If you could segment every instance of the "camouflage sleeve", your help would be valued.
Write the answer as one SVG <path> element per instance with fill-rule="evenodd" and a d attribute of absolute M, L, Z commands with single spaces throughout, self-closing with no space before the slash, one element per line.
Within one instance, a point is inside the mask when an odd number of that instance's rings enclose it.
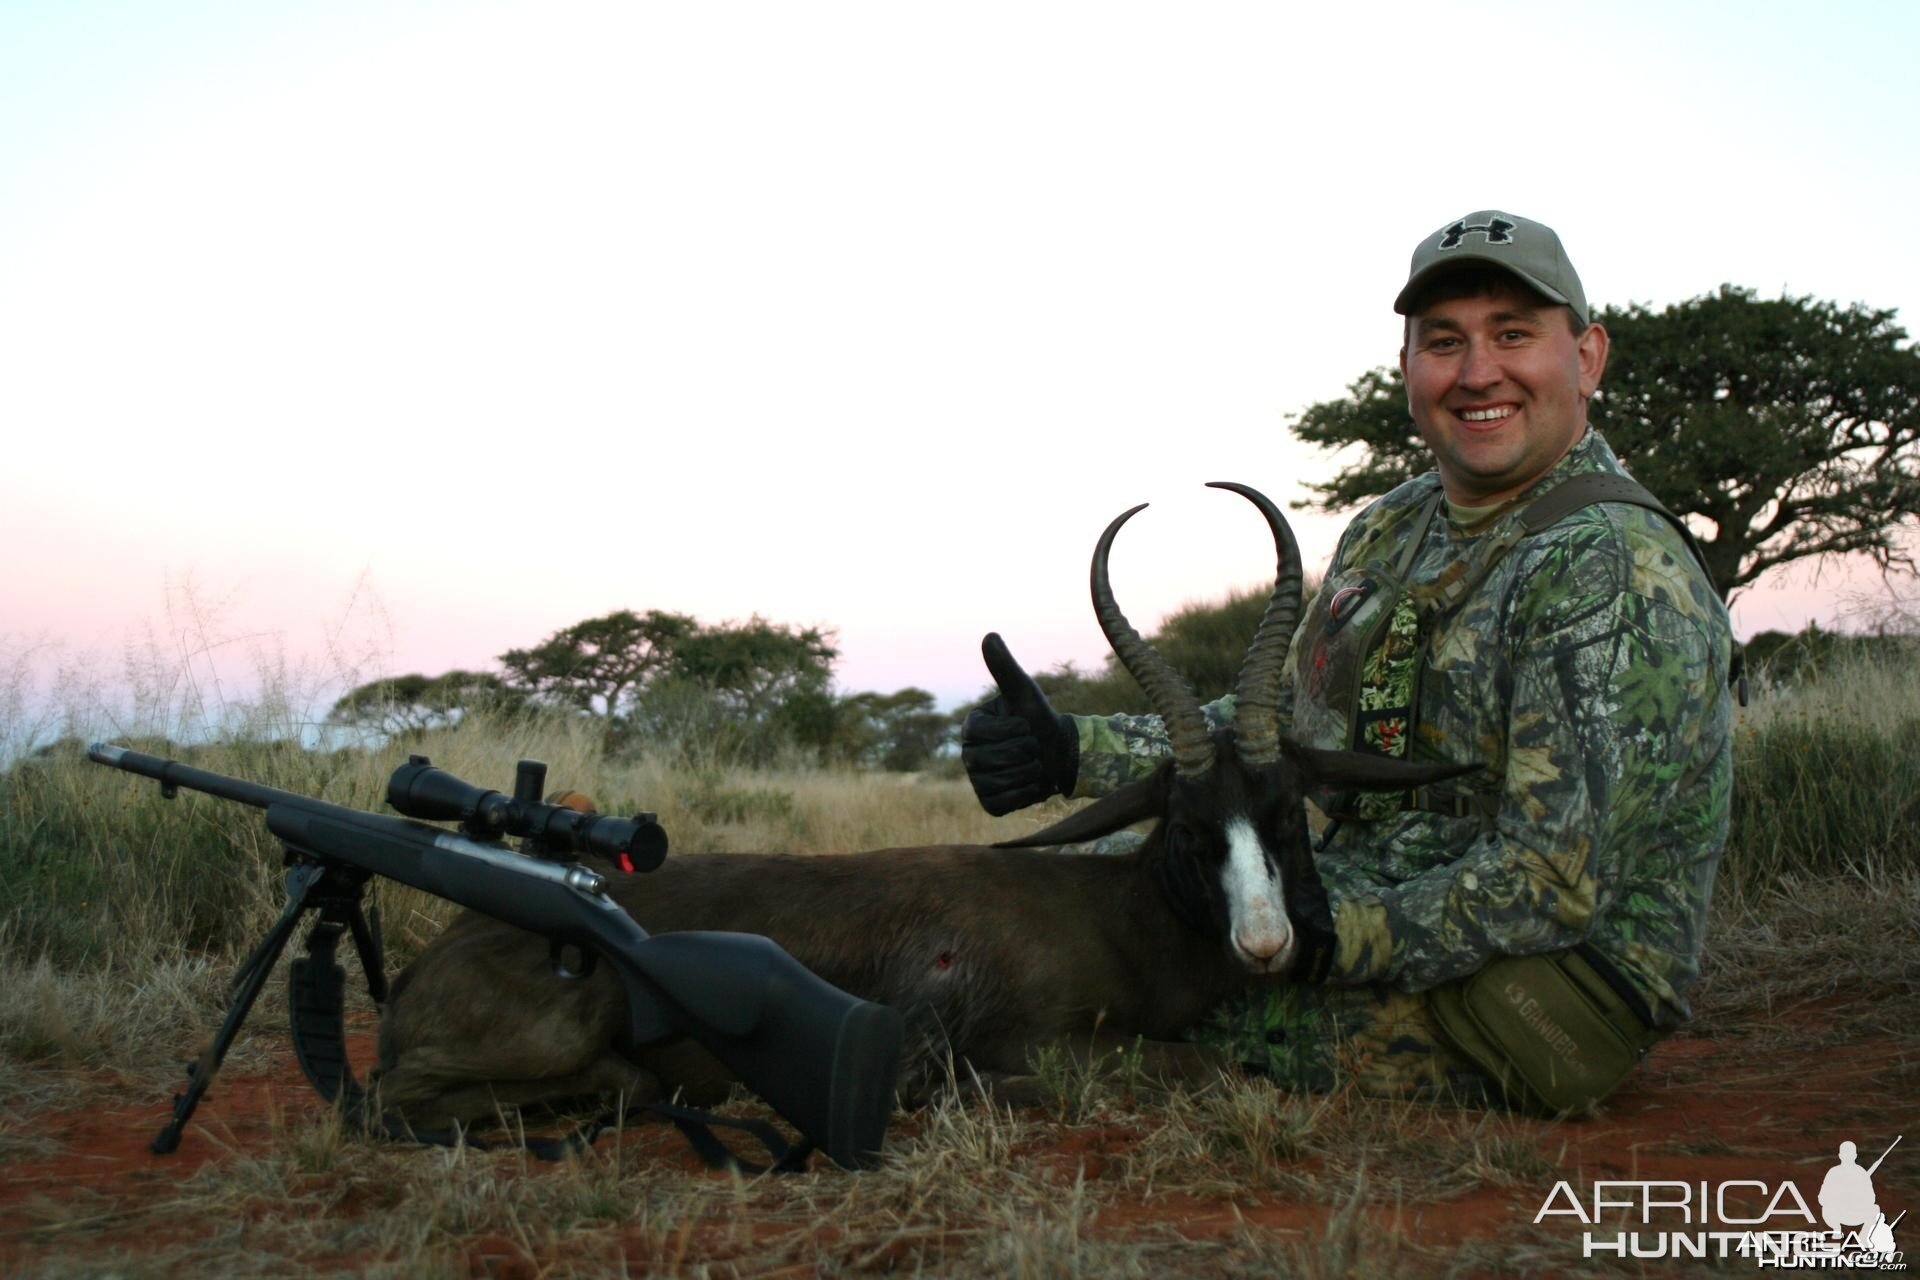
<path fill-rule="evenodd" d="M 1122 714 L 1103 717 L 1070 715 L 1078 731 L 1079 763 L 1072 798 L 1101 797 L 1140 777 L 1144 777 L 1171 755 L 1170 741 L 1163 721 L 1156 714 Z M 1235 697 L 1229 694 L 1201 708 L 1210 729 L 1218 729 L 1232 720 Z"/>
<path fill-rule="evenodd" d="M 1608 518 L 1576 522 L 1566 533 L 1529 548 L 1498 626 L 1512 693 L 1505 734 L 1505 770 L 1498 821 L 1456 857 L 1439 860 L 1401 849 L 1420 872 L 1337 902 L 1335 982 L 1385 981 L 1418 991 L 1474 971 L 1500 954 L 1531 954 L 1564 949 L 1592 936 L 1601 917 L 1609 917 L 1604 949 L 1635 962 L 1634 945 L 1649 949 L 1654 970 L 1689 967 L 1697 956 L 1712 866 L 1725 831 L 1729 714 L 1724 686 L 1725 616 L 1716 597 L 1675 568 L 1664 549 L 1656 572 L 1647 572 L 1647 554 Z M 1439 818 L 1394 827 L 1395 840 L 1434 840 Z"/>

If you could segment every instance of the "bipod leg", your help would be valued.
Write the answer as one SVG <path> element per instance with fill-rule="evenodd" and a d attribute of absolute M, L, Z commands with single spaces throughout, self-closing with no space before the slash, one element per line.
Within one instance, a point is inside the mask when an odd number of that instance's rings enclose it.
<path fill-rule="evenodd" d="M 331 871 L 310 902 L 322 914 L 307 934 L 305 955 L 294 959 L 289 967 L 290 1019 L 295 1052 L 304 1074 L 326 1101 L 340 1103 L 351 1118 L 364 1114 L 365 1091 L 353 1074 L 345 1046 L 343 999 L 345 973 L 334 957 L 341 933 L 351 931 L 372 999 L 383 1005 L 387 992 L 377 910 L 370 920 L 361 903 L 366 874 L 355 868 L 340 867 Z"/>
<path fill-rule="evenodd" d="M 384 967 L 384 949 L 379 907 L 377 902 L 363 910 L 357 898 L 352 905 L 348 920 L 359 960 L 367 982 L 370 997 L 376 1005 L 384 1007 L 388 996 L 388 987 Z"/>
<path fill-rule="evenodd" d="M 187 1065 L 188 1087 L 174 1097 L 172 1119 L 151 1142 L 150 1149 L 156 1154 L 170 1154 L 177 1148 L 184 1127 L 217 1072 L 267 978 L 303 912 L 309 908 L 309 895 L 322 878 L 325 867 L 302 863 L 288 870 L 289 901 L 283 913 L 245 960 L 228 987 L 233 998 L 220 1028 L 198 1057 Z"/>

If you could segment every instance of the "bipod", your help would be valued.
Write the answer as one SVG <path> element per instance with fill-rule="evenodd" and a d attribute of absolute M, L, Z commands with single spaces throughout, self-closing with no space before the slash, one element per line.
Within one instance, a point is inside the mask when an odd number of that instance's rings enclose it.
<path fill-rule="evenodd" d="M 287 849 L 287 904 L 280 917 L 246 958 L 229 984 L 230 1004 L 222 1024 L 207 1047 L 186 1068 L 188 1087 L 174 1097 L 172 1118 L 149 1145 L 155 1154 L 169 1154 L 177 1148 L 183 1129 L 216 1074 L 286 944 L 307 912 L 319 913 L 306 938 L 307 956 L 295 959 L 290 966 L 290 1016 L 296 1056 L 311 1083 L 330 1103 L 343 1098 L 350 1113 L 359 1112 L 365 1092 L 354 1078 L 346 1058 L 342 1012 L 344 971 L 333 958 L 342 931 L 350 931 L 374 1002 L 384 1005 L 387 994 L 378 907 L 362 910 L 362 894 L 370 873 L 357 867 L 323 861 Z"/>

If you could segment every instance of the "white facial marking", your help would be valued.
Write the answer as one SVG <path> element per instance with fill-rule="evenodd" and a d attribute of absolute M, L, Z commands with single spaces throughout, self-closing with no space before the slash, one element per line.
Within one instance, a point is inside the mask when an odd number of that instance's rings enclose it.
<path fill-rule="evenodd" d="M 1239 816 L 1227 822 L 1224 832 L 1228 852 L 1222 878 L 1227 901 L 1229 934 L 1236 955 L 1251 971 L 1262 973 L 1282 973 L 1293 957 L 1294 937 L 1284 904 L 1284 887 L 1278 874 L 1270 871 L 1260 837 L 1249 819 Z"/>

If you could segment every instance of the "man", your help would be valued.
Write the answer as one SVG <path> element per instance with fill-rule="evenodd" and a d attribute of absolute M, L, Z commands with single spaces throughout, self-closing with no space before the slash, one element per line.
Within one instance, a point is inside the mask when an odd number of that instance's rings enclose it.
<path fill-rule="evenodd" d="M 1818 1197 L 1823 1220 L 1833 1235 L 1845 1237 L 1844 1226 L 1853 1225 L 1865 1232 L 1878 1225 L 1881 1218 L 1870 1171 L 1857 1165 L 1857 1145 L 1849 1139 L 1838 1147 L 1839 1162 L 1825 1174 Z"/>
<path fill-rule="evenodd" d="M 1412 417 L 1436 468 L 1376 501 L 1351 522 L 1293 644 L 1287 707 L 1297 742 L 1484 766 L 1449 788 L 1382 797 L 1324 797 L 1337 822 L 1317 855 L 1328 906 L 1296 894 L 1297 931 L 1324 940 L 1324 972 L 1241 997 L 1190 1033 L 1288 1086 L 1324 1090 L 1350 1078 L 1367 1091 L 1476 1097 L 1496 1092 L 1537 1111 L 1583 1110 L 1614 1087 L 1649 1045 L 1688 1016 L 1713 873 L 1726 836 L 1730 785 L 1729 618 L 1686 535 L 1631 482 L 1587 415 L 1607 362 L 1608 340 L 1555 233 L 1522 217 L 1482 210 L 1422 239 L 1394 309 L 1406 317 L 1400 360 Z M 987 809 L 1002 813 L 1053 793 L 1097 796 L 1150 769 L 1166 752 L 1157 718 L 1055 716 L 1030 681 L 1016 682 L 970 717 L 962 739 L 970 776 Z M 1211 721 L 1231 718 L 1231 697 L 1207 708 Z"/>

